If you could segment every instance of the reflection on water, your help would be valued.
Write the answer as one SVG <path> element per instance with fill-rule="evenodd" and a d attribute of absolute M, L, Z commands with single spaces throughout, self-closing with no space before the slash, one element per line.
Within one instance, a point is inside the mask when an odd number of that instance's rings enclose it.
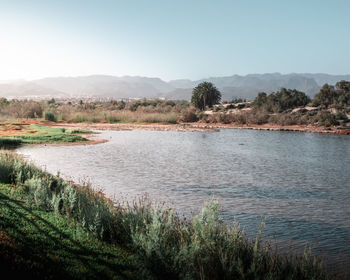
<path fill-rule="evenodd" d="M 34 162 L 45 167 L 50 172 L 56 174 L 58 169 L 63 176 L 77 180 L 87 178 L 96 186 L 102 187 L 107 195 L 134 197 L 146 192 L 153 198 L 171 203 L 178 209 L 186 213 L 197 209 L 213 194 L 220 199 L 223 209 L 223 216 L 229 223 L 235 218 L 246 227 L 249 234 L 255 234 L 262 219 L 266 221 L 265 236 L 282 242 L 293 240 L 295 247 L 304 246 L 305 242 L 314 243 L 315 250 L 334 255 L 341 253 L 350 257 L 350 138 L 346 136 L 246 130 L 222 130 L 216 133 L 202 132 L 147 131 L 104 131 L 98 136 L 110 141 L 103 144 L 87 146 L 28 146 L 20 148 L 19 152 L 30 157 Z"/>

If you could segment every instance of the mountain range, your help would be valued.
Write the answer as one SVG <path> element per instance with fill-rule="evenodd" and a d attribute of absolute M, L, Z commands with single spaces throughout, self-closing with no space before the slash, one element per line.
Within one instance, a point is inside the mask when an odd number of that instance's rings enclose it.
<path fill-rule="evenodd" d="M 341 80 L 350 80 L 350 75 L 332 75 L 328 74 L 294 73 L 290 74 L 270 73 L 265 74 L 249 74 L 244 76 L 236 75 L 221 77 L 214 77 L 197 80 L 181 79 L 168 81 L 164 81 L 159 78 L 154 78 L 135 76 L 126 76 L 120 77 L 104 75 L 98 75 L 75 77 L 53 77 L 28 81 L 22 81 L 4 82 L 0 83 L 0 96 L 10 98 L 50 97 L 63 98 L 96 97 L 129 98 L 163 98 L 177 100 L 190 100 L 192 91 L 195 86 L 204 81 L 212 82 L 222 93 L 222 100 L 231 100 L 235 98 L 240 98 L 253 99 L 260 92 L 270 93 L 278 90 L 283 87 L 302 91 L 312 97 L 319 91 L 323 84 L 327 83 L 332 85 Z"/>

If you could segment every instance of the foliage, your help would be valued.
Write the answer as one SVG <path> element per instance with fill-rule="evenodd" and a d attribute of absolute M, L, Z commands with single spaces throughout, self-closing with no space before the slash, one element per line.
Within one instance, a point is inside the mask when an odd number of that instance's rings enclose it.
<path fill-rule="evenodd" d="M 315 95 L 313 102 L 314 106 L 323 106 L 327 108 L 331 106 L 334 106 L 338 108 L 344 108 L 344 106 L 349 106 L 350 104 L 350 82 L 348 82 L 343 80 L 336 83 L 335 87 L 330 85 L 326 84 L 322 87 L 319 93 Z"/>
<path fill-rule="evenodd" d="M 328 279 L 319 262 L 308 254 L 298 257 L 293 255 L 283 256 L 273 252 L 268 245 L 264 245 L 261 239 L 261 230 L 254 241 L 249 240 L 236 222 L 232 227 L 228 227 L 219 216 L 220 207 L 216 200 L 211 200 L 201 211 L 198 215 L 189 220 L 180 219 L 173 209 L 154 206 L 150 209 L 143 206 L 139 209 L 133 210 L 134 216 L 130 219 L 130 212 L 126 211 L 126 221 L 130 223 L 132 242 L 137 254 L 144 264 L 143 278 L 153 273 L 159 279 L 298 279 Z"/>
<path fill-rule="evenodd" d="M 327 127 L 335 125 L 338 125 L 339 123 L 334 115 L 328 111 L 323 111 L 325 110 L 318 112 L 316 116 L 314 117 L 314 121 L 318 123 L 320 125 L 326 126 Z"/>
<path fill-rule="evenodd" d="M 306 94 L 300 91 L 294 89 L 294 90 L 282 88 L 280 91 L 267 95 L 266 93 L 259 93 L 255 99 L 253 104 L 257 108 L 263 108 L 269 112 L 280 112 L 284 111 L 288 109 L 292 109 L 297 107 L 304 106 L 310 102 L 310 99 L 306 95 Z"/>
<path fill-rule="evenodd" d="M 197 108 L 201 110 L 205 110 L 206 106 L 211 107 L 216 104 L 218 104 L 221 99 L 221 94 L 220 92 L 212 83 L 208 82 L 202 82 L 193 89 L 192 94 L 191 103 Z"/>
<path fill-rule="evenodd" d="M 183 110 L 183 111 L 180 116 L 178 120 L 178 122 L 195 122 L 199 119 L 194 108 L 190 108 Z"/>
<path fill-rule="evenodd" d="M 85 230 L 65 217 L 37 206 L 25 203 L 27 195 L 17 186 L 13 186 L 0 184 L 0 268 L 5 278 L 11 277 L 16 279 L 114 279 L 113 277 L 120 279 L 132 279 L 133 272 L 136 270 L 135 265 L 128 253 L 116 246 L 110 246 L 94 237 L 87 234 Z"/>
<path fill-rule="evenodd" d="M 46 111 L 44 114 L 45 121 L 46 120 L 54 122 L 57 122 L 57 118 L 54 113 L 50 111 Z"/>
<path fill-rule="evenodd" d="M 15 184 L 20 187 L 25 191 L 28 204 L 49 211 L 54 211 L 72 218 L 88 231 L 104 240 L 112 238 L 113 230 L 112 225 L 114 221 L 111 209 L 111 203 L 105 199 L 102 195 L 95 192 L 90 187 L 75 187 L 70 183 L 66 182 L 60 178 L 51 175 L 34 166 L 23 161 L 20 158 L 10 154 L 0 154 L 0 183 Z"/>

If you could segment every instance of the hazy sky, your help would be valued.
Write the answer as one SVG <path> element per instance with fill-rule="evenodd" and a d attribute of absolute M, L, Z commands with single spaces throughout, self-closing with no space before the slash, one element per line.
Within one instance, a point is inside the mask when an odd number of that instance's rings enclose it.
<path fill-rule="evenodd" d="M 189 78 L 193 79 L 224 75 L 272 72 L 290 73 L 295 72 L 324 72 L 332 74 L 350 74 L 350 38 L 349 34 L 350 22 L 350 1 L 346 0 L 289 0 L 250 0 L 216 0 L 209 1 L 181 0 L 97 0 L 93 1 L 85 0 L 0 0 L 0 80 L 15 79 L 31 79 L 52 76 L 72 76 L 96 74 L 156 76 L 165 79 Z"/>

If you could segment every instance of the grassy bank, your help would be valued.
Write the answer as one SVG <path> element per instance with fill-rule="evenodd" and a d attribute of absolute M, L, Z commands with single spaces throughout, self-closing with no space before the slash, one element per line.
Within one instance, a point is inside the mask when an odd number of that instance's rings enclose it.
<path fill-rule="evenodd" d="M 135 270 L 132 260 L 125 251 L 116 246 L 109 246 L 97 239 L 90 236 L 78 225 L 62 216 L 27 203 L 26 193 L 12 185 L 0 184 L 0 266 L 4 277 L 7 273 L 13 278 L 25 277 L 24 279 L 110 279 L 131 279 Z"/>
<path fill-rule="evenodd" d="M 0 147 L 7 148 L 15 147 L 24 144 L 41 144 L 64 143 L 83 142 L 87 141 L 87 139 L 78 134 L 85 133 L 93 133 L 88 130 L 56 128 L 47 126 L 43 126 L 34 124 L 18 124 L 14 125 L 11 123 L 9 123 L 6 130 L 6 126 L 3 130 L 4 131 L 3 135 L 0 134 Z"/>
<path fill-rule="evenodd" d="M 211 200 L 199 214 L 189 219 L 183 219 L 172 209 L 153 205 L 142 199 L 132 205 L 126 205 L 122 202 L 115 203 L 107 199 L 100 193 L 95 192 L 86 186 L 76 186 L 56 176 L 51 175 L 24 161 L 14 154 L 0 154 L 0 229 L 1 263 L 7 264 L 6 269 L 15 269 L 25 273 L 29 271 L 40 276 L 60 275 L 79 278 L 90 277 L 113 279 L 112 275 L 127 278 L 148 279 L 331 279 L 318 260 L 307 253 L 303 256 L 279 255 L 262 241 L 259 234 L 255 240 L 249 240 L 238 225 L 229 228 L 218 216 L 220 208 L 216 200 Z M 132 257 L 128 257 L 126 249 Z"/>

